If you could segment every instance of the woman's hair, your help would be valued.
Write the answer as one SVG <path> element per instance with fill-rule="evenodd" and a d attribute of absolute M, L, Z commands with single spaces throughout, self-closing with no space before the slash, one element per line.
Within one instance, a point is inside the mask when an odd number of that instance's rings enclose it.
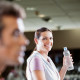
<path fill-rule="evenodd" d="M 42 32 L 48 31 L 53 32 L 47 28 L 43 27 L 37 30 L 36 31 L 34 37 L 34 38 L 39 39 L 41 35 Z"/>

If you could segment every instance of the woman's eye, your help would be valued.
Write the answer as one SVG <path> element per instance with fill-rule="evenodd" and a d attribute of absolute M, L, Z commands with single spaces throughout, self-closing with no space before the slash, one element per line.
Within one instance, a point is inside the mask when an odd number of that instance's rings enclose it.
<path fill-rule="evenodd" d="M 47 40 L 47 38 L 43 38 L 43 40 Z"/>
<path fill-rule="evenodd" d="M 53 40 L 53 38 L 50 38 L 50 40 Z"/>

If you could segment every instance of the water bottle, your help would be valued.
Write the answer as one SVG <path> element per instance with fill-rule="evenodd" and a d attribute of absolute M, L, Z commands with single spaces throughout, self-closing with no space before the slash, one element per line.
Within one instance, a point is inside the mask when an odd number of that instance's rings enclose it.
<path fill-rule="evenodd" d="M 68 58 L 69 62 L 68 60 L 70 67 L 69 65 L 68 71 L 75 69 L 74 68 L 74 67 L 72 63 L 69 58 L 70 56 L 70 51 L 66 48 L 68 47 L 64 47 L 63 55 L 66 56 L 68 56 L 67 60 Z"/>

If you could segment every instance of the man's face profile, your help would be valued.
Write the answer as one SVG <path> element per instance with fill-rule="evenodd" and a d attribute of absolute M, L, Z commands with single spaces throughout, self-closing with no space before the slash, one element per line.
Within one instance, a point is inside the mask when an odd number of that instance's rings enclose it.
<path fill-rule="evenodd" d="M 2 48 L 3 46 L 2 50 L 3 52 L 1 54 L 0 58 L 2 58 L 2 60 L 5 64 L 10 65 L 22 64 L 24 61 L 23 56 L 24 58 L 24 50 L 26 43 L 26 38 L 25 38 L 23 33 L 24 31 L 25 30 L 21 27 L 24 27 L 22 20 L 23 19 L 19 19 L 15 17 L 11 16 L 4 16 L 2 19 L 3 22 L 5 27 L 4 28 L 2 32 Z"/>

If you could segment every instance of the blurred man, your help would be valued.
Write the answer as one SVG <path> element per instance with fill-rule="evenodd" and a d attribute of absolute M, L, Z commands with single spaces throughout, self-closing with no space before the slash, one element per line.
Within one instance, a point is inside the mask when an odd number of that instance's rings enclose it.
<path fill-rule="evenodd" d="M 25 17 L 26 16 L 24 10 L 19 6 L 15 4 L 13 4 L 9 2 L 0 2 L 0 73 L 2 73 L 6 67 L 6 66 L 10 65 L 10 66 L 22 64 L 24 61 L 23 56 L 24 58 L 24 52 L 26 44 L 28 44 L 28 41 L 25 37 L 23 33 L 24 33 L 24 27 L 23 20 Z"/>

